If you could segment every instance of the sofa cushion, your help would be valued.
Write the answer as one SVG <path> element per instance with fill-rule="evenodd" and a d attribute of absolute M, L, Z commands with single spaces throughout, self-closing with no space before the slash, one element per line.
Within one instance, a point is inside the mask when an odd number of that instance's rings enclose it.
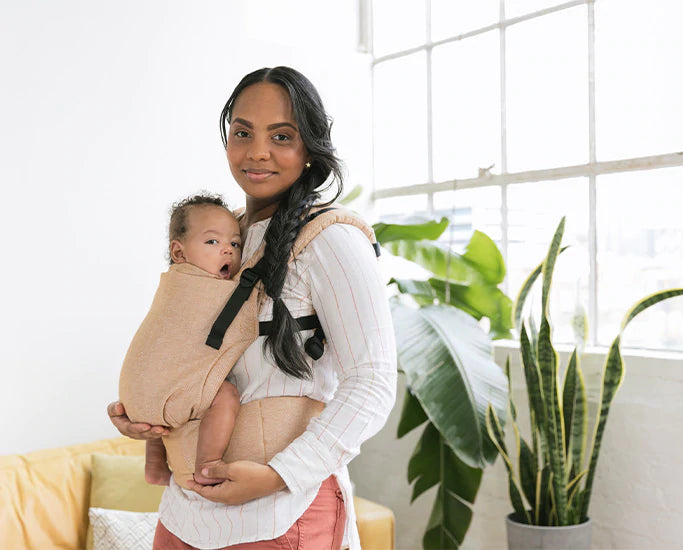
<path fill-rule="evenodd" d="M 156 526 L 158 519 L 158 513 L 154 512 L 142 513 L 91 507 L 89 511 L 89 519 L 93 530 L 94 550 L 148 550 L 152 548 Z"/>
<path fill-rule="evenodd" d="M 145 456 L 119 456 L 94 453 L 92 457 L 92 477 L 90 495 L 90 507 L 94 507 L 135 512 L 157 512 L 164 488 L 161 486 L 146 484 L 144 477 Z"/>

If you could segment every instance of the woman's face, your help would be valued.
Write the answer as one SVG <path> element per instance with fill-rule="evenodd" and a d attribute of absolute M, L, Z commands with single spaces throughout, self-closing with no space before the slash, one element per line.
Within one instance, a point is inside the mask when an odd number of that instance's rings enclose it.
<path fill-rule="evenodd" d="M 308 159 L 308 154 L 300 135 L 289 96 L 284 88 L 276 84 L 263 82 L 252 85 L 242 91 L 235 101 L 233 108 L 227 143 L 227 155 L 232 175 L 249 198 L 267 204 L 278 201 L 282 196 L 300 176 Z"/>

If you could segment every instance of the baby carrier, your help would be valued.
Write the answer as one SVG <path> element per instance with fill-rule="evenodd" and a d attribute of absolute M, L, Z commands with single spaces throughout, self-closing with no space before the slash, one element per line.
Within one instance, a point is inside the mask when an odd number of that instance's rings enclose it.
<path fill-rule="evenodd" d="M 220 386 L 237 360 L 257 337 L 269 333 L 270 322 L 259 323 L 258 316 L 266 297 L 261 279 L 265 242 L 231 280 L 224 280 L 188 263 L 172 265 L 167 272 L 161 274 L 160 283 L 149 311 L 131 342 L 122 367 L 119 384 L 119 397 L 131 421 L 168 426 L 171 432 L 163 438 L 169 465 L 178 484 L 186 487 L 194 472 L 199 422 L 213 400 Z M 264 464 L 304 432 L 311 418 L 320 414 L 325 404 L 306 397 L 286 397 L 255 400 L 241 406 L 224 460 L 250 460 Z M 336 207 L 311 210 L 294 244 L 290 260 L 294 260 L 316 235 L 334 222 L 354 225 L 363 231 L 379 256 L 379 249 L 372 228 L 351 211 Z M 324 335 L 316 315 L 296 319 L 300 331 L 315 329 L 315 334 L 305 343 L 305 350 L 314 360 L 322 356 Z"/>

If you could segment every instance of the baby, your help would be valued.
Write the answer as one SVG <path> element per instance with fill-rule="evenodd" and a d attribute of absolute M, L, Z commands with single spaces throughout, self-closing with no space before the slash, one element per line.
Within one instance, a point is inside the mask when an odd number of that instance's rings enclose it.
<path fill-rule="evenodd" d="M 239 271 L 241 262 L 241 239 L 238 221 L 219 196 L 196 195 L 173 205 L 169 227 L 169 255 L 171 264 L 189 263 L 222 279 L 229 279 Z M 223 381 L 211 405 L 200 421 L 194 478 L 197 483 L 211 484 L 223 481 L 204 477 L 201 473 L 203 468 L 221 461 L 232 433 L 240 402 L 237 388 L 227 381 Z M 146 447 L 145 479 L 149 484 L 168 485 L 171 473 L 167 465 L 165 448 L 161 439 L 147 440 Z"/>

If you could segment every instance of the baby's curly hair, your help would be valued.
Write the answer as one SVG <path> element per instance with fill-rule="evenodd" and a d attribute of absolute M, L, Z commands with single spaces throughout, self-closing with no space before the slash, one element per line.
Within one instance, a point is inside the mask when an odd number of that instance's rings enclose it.
<path fill-rule="evenodd" d="M 188 228 L 188 213 L 193 207 L 211 205 L 221 207 L 234 215 L 223 198 L 222 195 L 205 191 L 202 191 L 198 194 L 187 197 L 177 202 L 173 203 L 170 210 L 170 219 L 168 233 L 169 250 L 167 250 L 167 256 L 170 265 L 174 263 L 170 256 L 170 243 L 174 240 L 182 240 L 187 232 Z"/>

